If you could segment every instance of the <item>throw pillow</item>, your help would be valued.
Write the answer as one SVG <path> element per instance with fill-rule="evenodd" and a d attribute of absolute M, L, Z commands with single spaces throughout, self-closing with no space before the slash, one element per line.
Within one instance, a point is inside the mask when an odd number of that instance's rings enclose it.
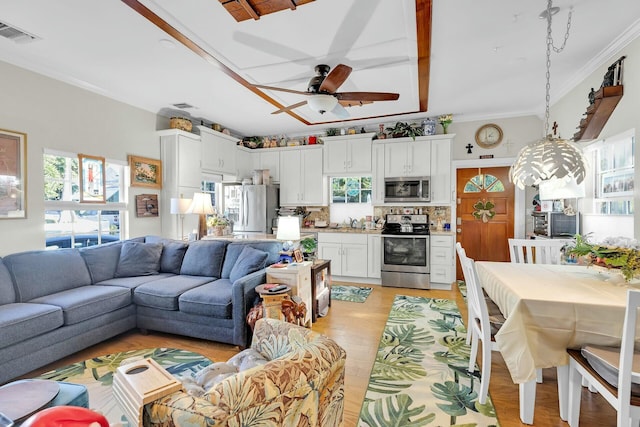
<path fill-rule="evenodd" d="M 220 278 L 222 268 L 222 264 L 225 254 L 226 247 L 229 242 L 220 240 L 200 240 L 189 243 L 188 248 L 184 257 L 180 271 L 180 275 L 188 275 Z"/>
<path fill-rule="evenodd" d="M 265 267 L 268 255 L 267 253 L 253 248 L 247 245 L 240 254 L 230 273 L 229 278 L 232 283 L 242 277 L 259 270 Z"/>
<path fill-rule="evenodd" d="M 160 271 L 163 272 L 176 274 L 180 274 L 181 267 L 188 245 L 182 242 L 178 242 L 164 241 L 160 265 Z"/>
<path fill-rule="evenodd" d="M 119 260 L 116 272 L 115 277 L 125 277 L 151 275 L 158 274 L 163 246 L 161 243 L 149 243 L 125 242 L 122 246 Z"/>

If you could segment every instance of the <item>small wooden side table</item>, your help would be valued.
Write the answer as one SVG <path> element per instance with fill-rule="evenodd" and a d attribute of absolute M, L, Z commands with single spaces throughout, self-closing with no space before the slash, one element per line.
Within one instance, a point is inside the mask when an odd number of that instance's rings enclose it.
<path fill-rule="evenodd" d="M 326 260 L 316 259 L 311 267 L 311 279 L 312 301 L 312 321 L 316 323 L 319 313 L 331 306 L 331 300 L 330 296 L 331 292 L 331 260 Z"/>
<path fill-rule="evenodd" d="M 278 292 L 270 292 L 264 288 L 264 284 L 256 286 L 255 290 L 261 297 L 263 301 L 263 316 L 266 318 L 270 318 L 285 321 L 285 318 L 282 312 L 282 301 L 289 299 L 288 291 L 292 290 L 290 286 L 286 286 L 286 289 Z"/>

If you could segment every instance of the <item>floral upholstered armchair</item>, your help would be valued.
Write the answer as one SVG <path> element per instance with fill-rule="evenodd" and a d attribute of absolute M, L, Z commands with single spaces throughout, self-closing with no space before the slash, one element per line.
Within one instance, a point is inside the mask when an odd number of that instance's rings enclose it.
<path fill-rule="evenodd" d="M 225 379 L 213 387 L 201 398 L 192 396 L 184 392 L 177 392 L 144 406 L 144 426 L 237 426 L 256 425 L 336 427 L 340 425 L 343 416 L 344 398 L 344 373 L 346 357 L 345 351 L 329 338 L 302 327 L 272 319 L 263 318 L 257 321 L 251 347 L 259 352 L 269 361 L 264 365 L 240 372 Z"/>

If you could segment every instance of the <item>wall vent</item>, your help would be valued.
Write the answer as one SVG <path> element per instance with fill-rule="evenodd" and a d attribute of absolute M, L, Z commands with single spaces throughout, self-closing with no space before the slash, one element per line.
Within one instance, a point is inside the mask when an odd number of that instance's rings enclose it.
<path fill-rule="evenodd" d="M 13 41 L 17 43 L 26 43 L 41 39 L 38 37 L 33 35 L 26 32 L 15 27 L 0 21 L 0 36 L 8 39 Z"/>
<path fill-rule="evenodd" d="M 181 109 L 186 109 L 195 108 L 195 107 L 187 103 L 183 102 L 181 103 L 177 103 L 172 105 L 175 107 Z"/>

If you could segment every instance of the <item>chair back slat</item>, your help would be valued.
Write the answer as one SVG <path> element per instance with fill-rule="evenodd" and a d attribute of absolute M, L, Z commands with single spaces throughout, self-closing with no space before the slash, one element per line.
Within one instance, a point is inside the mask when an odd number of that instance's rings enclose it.
<path fill-rule="evenodd" d="M 561 248 L 572 240 L 562 239 L 519 239 L 509 238 L 509 245 L 511 263 L 548 264 L 560 264 L 561 260 Z"/>

